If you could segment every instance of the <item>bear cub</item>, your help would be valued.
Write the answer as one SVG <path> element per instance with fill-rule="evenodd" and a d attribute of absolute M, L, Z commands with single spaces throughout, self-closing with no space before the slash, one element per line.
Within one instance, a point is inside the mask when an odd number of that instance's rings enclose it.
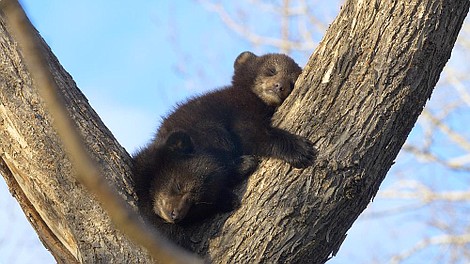
<path fill-rule="evenodd" d="M 148 217 L 158 216 L 167 223 L 194 222 L 217 212 L 227 212 L 237 208 L 239 201 L 232 191 L 233 187 L 251 174 L 258 165 L 258 157 L 272 157 L 286 161 L 296 168 L 304 168 L 312 164 L 315 154 L 315 150 L 311 142 L 304 138 L 272 126 L 271 119 L 275 111 L 292 91 L 295 82 L 301 72 L 301 68 L 288 56 L 281 54 L 268 54 L 260 57 L 250 52 L 242 52 L 235 61 L 232 85 L 191 99 L 180 105 L 168 116 L 163 121 L 153 141 L 134 156 L 134 181 L 141 211 Z"/>

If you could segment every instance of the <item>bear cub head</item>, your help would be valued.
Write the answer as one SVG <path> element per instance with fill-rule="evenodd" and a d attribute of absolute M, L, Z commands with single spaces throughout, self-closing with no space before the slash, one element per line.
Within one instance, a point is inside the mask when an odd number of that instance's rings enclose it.
<path fill-rule="evenodd" d="M 197 215 L 204 214 L 204 211 L 219 206 L 220 197 L 228 190 L 225 189 L 227 178 L 230 173 L 227 167 L 216 156 L 195 151 L 191 138 L 186 132 L 178 131 L 170 134 L 165 143 L 157 147 L 154 158 L 155 162 L 152 166 L 152 175 L 149 175 L 154 179 L 150 191 L 152 201 L 153 212 L 169 223 L 178 223 L 187 218 L 197 218 Z"/>
<path fill-rule="evenodd" d="M 259 56 L 247 51 L 240 54 L 236 59 L 234 63 L 233 87 L 238 88 L 250 89 L 265 103 L 270 106 L 276 107 L 280 106 L 290 93 L 294 87 L 295 82 L 302 71 L 299 65 L 292 59 L 286 55 L 282 54 L 268 54 Z"/>

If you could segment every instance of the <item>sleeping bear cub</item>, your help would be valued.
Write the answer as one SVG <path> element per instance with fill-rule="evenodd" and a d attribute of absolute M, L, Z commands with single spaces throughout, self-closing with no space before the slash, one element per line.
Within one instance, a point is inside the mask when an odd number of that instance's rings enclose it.
<path fill-rule="evenodd" d="M 232 85 L 191 99 L 180 105 L 164 120 L 153 141 L 134 156 L 134 181 L 140 209 L 148 216 L 155 214 L 168 223 L 191 222 L 204 218 L 215 212 L 228 212 L 238 207 L 238 199 L 232 192 L 233 186 L 246 178 L 256 169 L 259 157 L 272 157 L 286 161 L 296 168 L 304 168 L 312 164 L 316 152 L 311 142 L 304 138 L 271 126 L 271 119 L 275 111 L 292 91 L 295 82 L 301 72 L 301 68 L 288 56 L 281 54 L 268 54 L 260 57 L 250 52 L 242 52 L 235 61 Z"/>

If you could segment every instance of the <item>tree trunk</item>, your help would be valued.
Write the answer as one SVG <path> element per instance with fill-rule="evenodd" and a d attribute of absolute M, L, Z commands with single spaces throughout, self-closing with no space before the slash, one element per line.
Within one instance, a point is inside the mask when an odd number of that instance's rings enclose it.
<path fill-rule="evenodd" d="M 179 243 L 216 263 L 322 263 L 337 252 L 350 227 L 374 196 L 429 97 L 450 54 L 470 4 L 469 0 L 453 0 L 377 1 L 357 0 L 347 2 L 310 59 L 297 83 L 297 87 L 279 110 L 275 119 L 278 125 L 294 133 L 308 137 L 315 143 L 319 153 L 315 165 L 304 170 L 297 170 L 280 161 L 270 160 L 263 162 L 259 170 L 238 190 L 243 197 L 241 208 L 229 215 L 218 215 L 201 224 L 188 227 L 159 224 L 160 229 Z M 105 262 L 134 263 L 151 261 L 145 251 L 135 246 L 114 227 L 101 207 L 73 177 L 73 170 L 56 134 L 51 126 L 51 120 L 23 63 L 21 55 L 2 18 L 0 22 L 1 65 L 0 70 L 0 171 L 45 245 L 59 262 Z M 69 111 L 94 158 L 99 164 L 107 179 L 131 204 L 135 203 L 129 176 L 130 157 L 114 138 L 91 108 L 71 78 L 59 64 L 45 43 L 44 53 Z"/>
<path fill-rule="evenodd" d="M 43 243 L 51 252 L 58 262 L 73 263 L 77 262 L 92 263 L 131 263 L 150 262 L 147 253 L 132 243 L 117 230 L 110 221 L 106 213 L 84 187 L 75 180 L 73 168 L 52 125 L 51 118 L 26 67 L 20 51 L 5 22 L 4 15 L 0 11 L 0 88 L 0 173 L 4 176 L 11 192 L 19 202 L 28 219 L 36 230 Z M 43 52 L 68 110 L 83 138 L 87 148 L 104 173 L 106 179 L 120 191 L 120 195 L 135 207 L 135 201 L 130 180 L 130 157 L 115 139 L 90 106 L 85 97 L 76 86 L 72 78 L 61 66 L 46 44 L 40 39 Z"/>

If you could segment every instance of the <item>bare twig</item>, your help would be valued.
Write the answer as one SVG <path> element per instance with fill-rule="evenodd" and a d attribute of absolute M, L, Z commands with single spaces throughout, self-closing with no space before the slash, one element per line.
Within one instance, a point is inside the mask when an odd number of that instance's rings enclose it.
<path fill-rule="evenodd" d="M 457 132 L 452 129 L 438 118 L 432 115 L 429 111 L 426 110 L 425 109 L 421 115 L 429 120 L 445 134 L 449 137 L 448 138 L 457 144 L 462 148 L 469 152 L 470 152 L 470 143 L 467 139 Z"/>
<path fill-rule="evenodd" d="M 301 41 L 293 41 L 289 39 L 268 37 L 266 36 L 262 36 L 253 32 L 246 27 L 235 21 L 221 4 L 216 4 L 206 0 L 197 0 L 202 4 L 209 10 L 218 14 L 224 24 L 230 29 L 241 36 L 245 38 L 255 46 L 264 45 L 275 47 L 281 50 L 286 50 L 285 47 L 289 47 L 288 50 L 310 51 L 314 49 L 316 45 L 311 39 L 309 40 L 304 39 Z M 291 14 L 288 12 L 284 14 Z M 279 13 L 280 15 L 285 13 Z"/>
<path fill-rule="evenodd" d="M 449 71 L 448 79 L 450 83 L 458 93 L 460 96 L 463 102 L 469 107 L 470 107 L 470 94 L 468 90 L 460 79 L 455 76 L 455 72 L 454 72 L 450 70 Z"/>
<path fill-rule="evenodd" d="M 466 202 L 470 201 L 470 191 L 459 191 L 437 192 L 428 187 L 421 183 L 415 180 L 403 180 L 381 192 L 378 197 L 383 198 L 391 198 L 410 199 L 414 199 L 419 200 L 426 204 L 436 201 L 463 202 Z"/>
<path fill-rule="evenodd" d="M 466 171 L 470 171 L 470 165 L 470 154 L 465 154 L 461 156 L 449 159 L 444 159 L 433 153 L 427 149 L 422 149 L 410 144 L 406 144 L 403 149 L 413 155 L 418 159 L 420 159 L 425 162 L 431 163 L 434 162 L 442 165 L 452 170 Z"/>
<path fill-rule="evenodd" d="M 289 19 L 290 19 L 289 11 L 289 7 L 290 1 L 288 0 L 283 0 L 281 12 L 281 37 L 282 41 L 281 52 L 289 54 L 291 48 L 289 44 L 289 39 L 290 23 Z"/>
<path fill-rule="evenodd" d="M 164 263 L 203 263 L 200 259 L 173 244 L 161 236 L 156 229 L 145 224 L 139 217 L 106 181 L 97 167 L 83 146 L 82 140 L 58 95 L 58 90 L 41 51 L 37 38 L 36 32 L 19 4 L 16 0 L 2 0 L 1 7 L 8 20 L 10 26 L 22 51 L 25 62 L 54 120 L 54 124 L 61 139 L 70 156 L 76 170 L 78 180 L 84 184 L 95 196 L 101 203 L 102 207 L 106 209 L 115 225 L 137 243 L 144 246 L 154 258 Z"/>
<path fill-rule="evenodd" d="M 265 12 L 269 12 L 275 14 L 285 13 L 287 15 L 292 16 L 305 15 L 304 10 L 301 6 L 293 7 L 288 6 L 284 5 L 282 7 L 278 7 L 273 4 L 272 3 L 268 4 L 263 1 L 255 0 L 249 0 L 248 2 L 255 5 L 259 7 L 259 9 Z"/>
<path fill-rule="evenodd" d="M 430 238 L 423 239 L 410 249 L 398 255 L 395 255 L 390 261 L 390 263 L 396 264 L 400 263 L 418 252 L 430 246 L 437 245 L 464 245 L 470 243 L 470 234 L 466 234 L 462 235 L 445 235 L 437 236 Z"/>

